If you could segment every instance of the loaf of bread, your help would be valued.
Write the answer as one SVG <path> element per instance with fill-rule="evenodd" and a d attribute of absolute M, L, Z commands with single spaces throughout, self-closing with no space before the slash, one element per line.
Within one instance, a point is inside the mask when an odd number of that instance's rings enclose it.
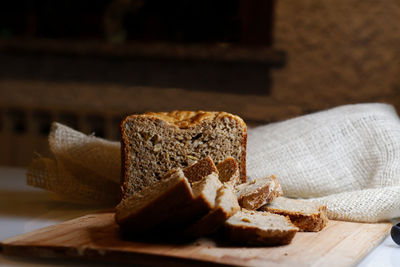
<path fill-rule="evenodd" d="M 222 161 L 227 157 L 231 156 L 238 162 L 241 182 L 246 182 L 246 159 L 247 129 L 245 124 L 241 118 L 225 112 L 185 111 L 175 111 L 168 113 L 148 113 L 141 115 L 132 115 L 125 118 L 121 123 L 122 183 L 122 187 L 124 198 L 136 192 L 160 179 L 171 169 L 179 167 L 184 168 L 209 155 L 213 161 L 217 163 Z"/>
<path fill-rule="evenodd" d="M 131 196 L 122 200 L 116 207 L 115 221 L 124 229 L 128 229 L 132 233 L 140 233 L 166 220 L 172 216 L 178 211 L 186 207 L 194 198 L 190 184 L 180 168 L 169 173 L 169 177 L 142 189 Z"/>
<path fill-rule="evenodd" d="M 235 185 L 240 183 L 240 178 L 239 169 L 238 165 L 236 161 L 233 157 L 229 157 L 222 161 L 222 162 L 218 163 L 216 167 L 219 173 L 219 178 L 221 182 L 228 182 L 232 185 L 235 186 Z"/>
<path fill-rule="evenodd" d="M 328 219 L 326 212 L 326 206 L 320 205 L 314 203 L 301 200 L 291 199 L 283 197 L 278 197 L 270 203 L 266 205 L 262 206 L 260 210 L 283 215 L 288 216 L 292 222 L 294 224 L 302 231 L 309 231 L 316 232 L 321 230 L 327 225 Z"/>
<path fill-rule="evenodd" d="M 226 232 L 228 237 L 232 242 L 241 244 L 262 245 L 282 245 L 289 244 L 298 230 L 298 228 L 292 224 L 288 217 L 283 216 L 267 212 L 253 211 L 242 209 L 226 221 L 225 226 Z"/>
<path fill-rule="evenodd" d="M 244 183 L 236 186 L 236 193 L 240 206 L 246 209 L 252 210 L 256 210 L 262 206 L 270 202 L 274 199 L 284 194 L 283 193 L 279 182 L 275 176 L 271 174 L 271 176 L 263 178 L 257 178 L 250 182 Z"/>
<path fill-rule="evenodd" d="M 185 235 L 192 238 L 205 236 L 212 233 L 225 223 L 225 221 L 241 209 L 235 196 L 233 187 L 229 183 L 225 183 L 220 189 L 219 187 L 217 194 L 215 202 L 215 208 L 202 218 L 198 221 L 189 227 L 185 231 Z"/>

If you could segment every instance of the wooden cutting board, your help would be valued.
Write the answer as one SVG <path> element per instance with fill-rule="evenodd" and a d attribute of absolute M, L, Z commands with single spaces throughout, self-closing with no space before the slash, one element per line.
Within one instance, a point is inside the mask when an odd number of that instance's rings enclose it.
<path fill-rule="evenodd" d="M 391 224 L 387 223 L 369 224 L 334 221 L 330 221 L 325 229 L 317 233 L 297 233 L 291 244 L 278 247 L 239 247 L 217 244 L 213 241 L 208 239 L 201 239 L 191 243 L 181 244 L 123 241 L 119 234 L 119 229 L 114 221 L 114 213 L 99 213 L 85 216 L 8 239 L 1 242 L 2 252 L 7 255 L 30 256 L 48 258 L 81 258 L 135 263 L 142 264 L 185 265 L 189 264 L 204 265 L 290 266 L 349 266 L 353 266 L 382 241 L 388 234 Z"/>

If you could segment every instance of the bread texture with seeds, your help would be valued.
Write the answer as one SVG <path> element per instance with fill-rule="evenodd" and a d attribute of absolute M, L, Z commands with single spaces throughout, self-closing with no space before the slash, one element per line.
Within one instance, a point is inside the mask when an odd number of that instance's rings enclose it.
<path fill-rule="evenodd" d="M 279 182 L 275 176 L 271 174 L 271 176 L 263 178 L 257 178 L 252 181 L 236 186 L 236 195 L 238 199 L 240 206 L 246 209 L 252 210 L 256 210 L 262 206 L 270 202 L 274 199 L 278 197 L 284 195 Z"/>
<path fill-rule="evenodd" d="M 123 200 L 117 205 L 116 210 L 115 219 L 122 229 L 126 230 L 132 233 L 136 232 L 140 233 L 166 220 L 171 216 L 188 205 L 194 198 L 190 184 L 181 169 L 177 169 L 170 173 L 168 178 L 159 181 L 137 192 L 133 195 Z"/>
<path fill-rule="evenodd" d="M 302 200 L 291 199 L 283 197 L 279 197 L 274 200 L 270 203 L 264 206 L 262 206 L 260 210 L 266 211 L 282 215 L 289 216 L 290 220 L 302 231 L 315 232 L 322 230 L 326 225 L 328 221 L 326 210 L 326 206 L 320 205 Z"/>
<path fill-rule="evenodd" d="M 246 177 L 246 160 L 247 128 L 242 119 L 237 116 L 225 112 L 187 111 L 174 111 L 167 113 L 148 113 L 141 115 L 132 115 L 125 118 L 121 123 L 122 183 L 123 196 L 127 197 L 158 180 L 171 169 L 178 167 L 184 168 L 209 155 L 214 162 L 219 162 L 230 156 L 238 162 L 239 166 L 240 180 L 245 183 Z"/>
<path fill-rule="evenodd" d="M 219 178 L 221 182 L 228 182 L 235 186 L 235 185 L 240 183 L 240 178 L 239 169 L 238 165 L 236 161 L 233 157 L 229 157 L 222 161 L 222 162 L 218 163 L 216 167 L 219 173 Z"/>
<path fill-rule="evenodd" d="M 228 237 L 233 243 L 256 245 L 266 245 L 270 246 L 275 245 L 285 245 L 290 243 L 298 230 L 298 228 L 292 224 L 288 217 L 267 212 L 243 210 L 238 212 L 227 220 L 225 224 L 225 229 Z"/>
<path fill-rule="evenodd" d="M 185 231 L 185 236 L 194 238 L 204 236 L 212 233 L 225 223 L 225 221 L 239 211 L 240 209 L 234 190 L 231 184 L 225 183 L 220 189 L 219 187 L 217 194 L 215 202 L 215 208 L 202 218 L 198 221 L 189 227 Z"/>

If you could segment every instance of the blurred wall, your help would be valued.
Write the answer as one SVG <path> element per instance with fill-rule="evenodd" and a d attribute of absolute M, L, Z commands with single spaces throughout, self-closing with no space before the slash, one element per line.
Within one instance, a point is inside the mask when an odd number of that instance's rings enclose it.
<path fill-rule="evenodd" d="M 52 121 L 59 121 L 86 133 L 92 133 L 110 139 L 119 140 L 118 124 L 125 113 L 187 109 L 224 110 L 242 116 L 250 126 L 281 120 L 344 104 L 367 102 L 385 102 L 394 104 L 400 112 L 400 1 L 396 0 L 328 0 L 324 1 L 312 0 L 294 1 L 280 0 L 276 2 L 273 49 L 286 55 L 282 68 L 276 69 L 255 62 L 247 64 L 175 64 L 154 60 L 145 64 L 141 61 L 123 58 L 72 55 L 68 54 L 43 54 L 0 53 L 0 164 L 26 166 L 36 153 L 48 154 L 47 137 Z M 184 81 L 181 86 L 158 86 L 156 82 L 167 80 L 173 75 L 180 81 Z M 65 44 L 55 48 L 63 51 Z M 263 54 L 256 53 L 257 61 Z M 117 53 L 120 46 L 115 46 Z M 25 48 L 33 46 L 28 43 Z"/>
<path fill-rule="evenodd" d="M 380 101 L 394 103 L 400 111 L 400 0 L 383 0 L 379 1 L 367 0 L 305 0 L 301 1 L 279 0 L 276 5 L 275 28 L 275 42 L 274 46 L 287 52 L 288 59 L 285 68 L 274 72 L 272 76 L 274 83 L 272 92 L 277 101 L 288 102 L 303 107 L 311 111 L 346 103 Z"/>

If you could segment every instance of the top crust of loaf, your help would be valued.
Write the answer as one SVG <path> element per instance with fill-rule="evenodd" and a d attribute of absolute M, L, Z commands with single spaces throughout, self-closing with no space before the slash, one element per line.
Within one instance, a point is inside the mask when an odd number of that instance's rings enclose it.
<path fill-rule="evenodd" d="M 152 112 L 148 112 L 143 115 L 144 116 L 156 118 L 162 120 L 178 127 L 178 128 L 185 129 L 201 123 L 202 121 L 207 120 L 212 120 L 217 117 L 228 117 L 236 120 L 245 126 L 245 124 L 241 118 L 237 116 L 224 112 L 197 111 L 173 111 L 171 112 L 160 112 L 156 113 Z M 135 116 L 139 116 L 137 115 L 132 115 L 128 117 Z"/>

